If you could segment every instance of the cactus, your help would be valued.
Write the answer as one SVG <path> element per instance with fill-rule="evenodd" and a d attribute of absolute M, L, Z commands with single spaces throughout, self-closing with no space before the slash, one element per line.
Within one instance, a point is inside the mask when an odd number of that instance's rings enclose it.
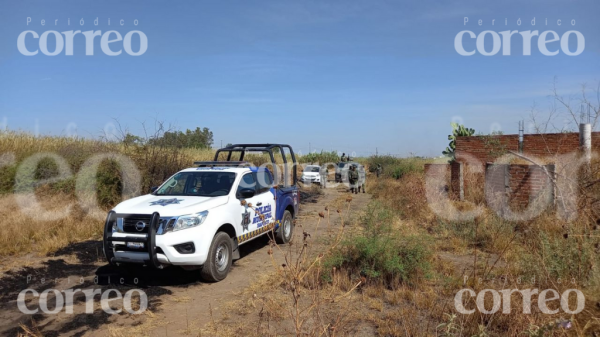
<path fill-rule="evenodd" d="M 450 162 L 455 160 L 455 145 L 456 137 L 461 136 L 472 136 L 475 132 L 475 130 L 471 128 L 467 128 L 457 123 L 451 123 L 452 129 L 452 134 L 447 136 L 450 141 L 449 146 L 442 153 L 446 156 L 450 158 Z"/>

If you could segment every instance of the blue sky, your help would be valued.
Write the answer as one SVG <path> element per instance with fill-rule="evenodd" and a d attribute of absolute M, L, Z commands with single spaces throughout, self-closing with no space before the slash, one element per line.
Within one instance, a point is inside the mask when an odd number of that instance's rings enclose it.
<path fill-rule="evenodd" d="M 116 1 L 0 0 L 0 125 L 43 134 L 74 134 L 84 137 L 97 137 L 114 129 L 115 119 L 134 133 L 142 133 L 141 121 L 151 129 L 156 119 L 178 128 L 209 127 L 214 133 L 215 145 L 242 142 L 288 142 L 298 151 L 333 149 L 366 156 L 378 149 L 379 153 L 437 155 L 446 147 L 451 120 L 459 120 L 485 134 L 498 126 L 504 133 L 516 133 L 519 119 L 527 119 L 533 103 L 543 112 L 547 111 L 555 77 L 559 91 L 565 95 L 576 94 L 581 84 L 596 85 L 600 79 L 600 5 L 599 1 L 412 1 Z M 560 35 L 569 30 L 577 30 L 585 36 L 585 51 L 577 56 L 541 56 L 533 39 L 532 56 L 522 56 L 521 39 L 513 39 L 511 56 L 461 56 L 454 50 L 454 36 L 465 28 L 477 34 L 485 30 L 554 30 Z M 85 42 L 80 34 L 75 40 L 73 56 L 22 55 L 17 48 L 17 38 L 24 30 L 61 32 L 74 29 L 128 32 L 140 29 L 148 38 L 148 50 L 142 56 L 109 56 L 102 54 L 98 37 L 93 56 L 85 56 Z M 38 44 L 30 35 L 27 46 L 33 50 Z M 466 41 L 464 47 L 474 49 L 474 41 Z M 558 49 L 559 42 L 552 43 L 548 49 Z M 50 38 L 49 50 L 55 49 Z M 134 38 L 133 49 L 139 48 Z M 536 26 L 530 26 L 535 16 Z"/>

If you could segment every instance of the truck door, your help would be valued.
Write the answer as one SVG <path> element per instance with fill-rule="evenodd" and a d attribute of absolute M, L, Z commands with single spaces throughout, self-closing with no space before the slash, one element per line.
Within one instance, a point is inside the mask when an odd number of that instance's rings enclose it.
<path fill-rule="evenodd" d="M 245 199 L 247 204 L 239 206 L 240 212 L 240 229 L 241 239 L 239 238 L 240 243 L 251 239 L 261 234 L 270 229 L 270 225 L 273 221 L 273 216 L 275 209 L 275 204 L 274 195 L 267 189 L 259 183 L 256 183 L 261 180 L 257 178 L 257 173 L 253 172 L 248 172 L 242 176 L 237 193 L 238 199 L 242 199 L 239 195 L 240 190 L 244 188 L 251 188 L 255 189 L 255 195 L 251 198 Z M 251 208 L 249 204 L 253 206 Z"/>
<path fill-rule="evenodd" d="M 259 169 L 256 173 L 256 191 L 257 202 L 256 206 L 257 213 L 261 214 L 265 217 L 256 216 L 252 222 L 256 221 L 256 225 L 258 229 L 265 227 L 269 227 L 262 230 L 267 230 L 271 229 L 275 219 L 276 209 L 276 204 L 275 195 L 272 188 L 273 182 L 272 178 L 268 171 L 264 169 Z"/>

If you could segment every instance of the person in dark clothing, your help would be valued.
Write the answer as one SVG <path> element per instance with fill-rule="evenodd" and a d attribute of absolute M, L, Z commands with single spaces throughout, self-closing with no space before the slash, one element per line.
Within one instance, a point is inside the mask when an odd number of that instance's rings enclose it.
<path fill-rule="evenodd" d="M 350 186 L 350 192 L 356 194 L 358 193 L 357 183 L 359 178 L 358 171 L 357 173 L 355 165 L 351 165 L 348 172 L 348 178 Z"/>

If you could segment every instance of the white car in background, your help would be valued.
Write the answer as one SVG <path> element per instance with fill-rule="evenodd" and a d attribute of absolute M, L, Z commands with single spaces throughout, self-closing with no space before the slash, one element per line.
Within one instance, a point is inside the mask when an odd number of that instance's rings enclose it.
<path fill-rule="evenodd" d="M 321 183 L 320 178 L 321 180 L 320 173 L 320 166 L 316 165 L 307 165 L 304 169 L 300 178 L 300 181 L 304 183 Z"/>

